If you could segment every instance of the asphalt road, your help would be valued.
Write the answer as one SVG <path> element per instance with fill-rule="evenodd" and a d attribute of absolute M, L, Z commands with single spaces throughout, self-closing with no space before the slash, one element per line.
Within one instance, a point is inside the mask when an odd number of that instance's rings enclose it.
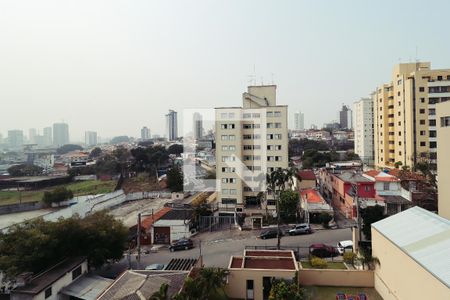
<path fill-rule="evenodd" d="M 156 263 L 166 264 L 173 258 L 198 258 L 201 252 L 205 266 L 228 267 L 231 255 L 242 255 L 246 246 L 261 246 L 276 247 L 277 239 L 272 239 L 262 240 L 257 237 L 260 231 L 255 231 L 241 232 L 237 230 L 226 230 L 219 232 L 207 233 L 203 233 L 193 238 L 195 246 L 194 249 L 171 252 L 166 248 L 161 248 L 157 253 L 141 254 L 140 270 L 146 267 L 145 266 Z M 323 243 L 334 246 L 341 240 L 351 240 L 351 229 L 346 229 L 320 230 L 308 235 L 290 236 L 284 236 L 281 240 L 281 247 L 286 248 L 290 248 L 305 247 L 300 249 L 300 257 L 307 256 L 309 245 L 316 243 Z M 100 271 L 99 274 L 103 276 L 113 278 L 128 268 L 129 264 L 127 256 L 119 262 Z M 136 253 L 131 255 L 131 268 L 137 269 Z"/>

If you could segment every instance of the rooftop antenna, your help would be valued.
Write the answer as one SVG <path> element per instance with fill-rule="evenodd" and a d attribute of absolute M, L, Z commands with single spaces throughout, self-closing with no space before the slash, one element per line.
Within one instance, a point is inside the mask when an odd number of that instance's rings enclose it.
<path fill-rule="evenodd" d="M 263 80 L 263 76 L 261 76 L 261 85 L 264 85 Z"/>
<path fill-rule="evenodd" d="M 271 73 L 271 84 L 274 85 L 274 73 Z"/>
<path fill-rule="evenodd" d="M 416 62 L 419 62 L 418 53 L 418 47 L 416 44 L 416 49 L 415 58 Z"/>
<path fill-rule="evenodd" d="M 253 74 L 252 74 L 248 76 L 249 78 L 248 83 L 251 85 L 256 85 L 256 79 L 257 81 L 256 74 L 256 67 L 254 63 L 253 70 Z"/>

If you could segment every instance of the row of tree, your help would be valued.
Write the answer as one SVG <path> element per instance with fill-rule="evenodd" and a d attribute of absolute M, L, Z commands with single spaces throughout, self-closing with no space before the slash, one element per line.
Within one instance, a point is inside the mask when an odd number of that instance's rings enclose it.
<path fill-rule="evenodd" d="M 97 212 L 82 219 L 77 216 L 52 222 L 39 219 L 12 226 L 7 232 L 0 232 L 0 268 L 8 278 L 13 278 L 24 271 L 37 273 L 54 265 L 67 257 L 86 256 L 91 267 L 99 267 L 106 263 L 121 259 L 127 242 L 128 231 L 122 222 L 116 220 L 105 212 Z"/>

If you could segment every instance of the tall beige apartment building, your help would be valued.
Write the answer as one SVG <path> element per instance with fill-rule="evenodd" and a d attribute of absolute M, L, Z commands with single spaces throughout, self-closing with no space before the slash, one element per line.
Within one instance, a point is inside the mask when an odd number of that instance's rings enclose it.
<path fill-rule="evenodd" d="M 216 177 L 219 183 L 218 190 L 219 211 L 236 212 L 266 210 L 272 210 L 276 209 L 276 203 L 270 195 L 264 201 L 265 182 L 266 174 L 278 168 L 288 168 L 288 126 L 287 121 L 288 107 L 284 105 L 277 105 L 276 98 L 276 85 L 265 85 L 261 86 L 249 86 L 247 92 L 243 94 L 243 107 L 226 107 L 216 108 Z"/>
<path fill-rule="evenodd" d="M 439 158 L 438 163 L 438 188 L 439 192 L 438 199 L 438 214 L 450 221 L 450 100 L 436 105 L 437 115 L 437 120 L 438 154 Z"/>
<path fill-rule="evenodd" d="M 393 68 L 392 81 L 379 87 L 373 95 L 374 109 L 374 126 L 375 166 L 380 167 L 394 167 L 396 162 L 401 162 L 402 165 L 411 167 L 424 158 L 431 159 L 431 163 L 436 164 L 437 153 L 436 126 L 436 104 L 450 99 L 450 69 L 432 70 L 430 62 L 400 63 Z"/>

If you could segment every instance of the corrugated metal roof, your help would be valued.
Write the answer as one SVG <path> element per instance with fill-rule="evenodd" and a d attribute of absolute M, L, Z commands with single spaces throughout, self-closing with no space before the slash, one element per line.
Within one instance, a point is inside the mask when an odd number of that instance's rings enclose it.
<path fill-rule="evenodd" d="M 422 266 L 448 287 L 450 288 L 450 221 L 426 210 L 419 207 L 414 207 L 405 211 L 372 224 L 372 227 L 388 239 Z"/>

